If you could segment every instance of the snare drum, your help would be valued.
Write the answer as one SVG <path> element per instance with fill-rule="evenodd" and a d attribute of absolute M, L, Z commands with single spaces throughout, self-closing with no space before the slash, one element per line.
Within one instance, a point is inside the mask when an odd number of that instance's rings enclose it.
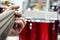
<path fill-rule="evenodd" d="M 53 21 L 49 21 L 48 19 L 48 21 L 44 20 L 46 21 L 42 20 L 43 21 L 39 20 L 28 20 L 27 23 L 26 27 L 25 27 L 20 35 L 21 39 L 24 40 L 57 40 L 57 34 L 58 26 L 58 22 L 56 21 L 57 22 Z"/>

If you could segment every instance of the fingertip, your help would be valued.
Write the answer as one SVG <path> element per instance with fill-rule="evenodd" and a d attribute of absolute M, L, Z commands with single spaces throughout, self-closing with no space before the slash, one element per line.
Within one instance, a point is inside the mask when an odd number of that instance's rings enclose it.
<path fill-rule="evenodd" d="M 20 6 L 16 6 L 15 5 L 11 6 L 12 9 L 16 9 L 20 8 Z"/>
<path fill-rule="evenodd" d="M 14 13 L 16 17 L 22 17 L 22 13 L 17 11 L 14 12 L 16 13 Z"/>

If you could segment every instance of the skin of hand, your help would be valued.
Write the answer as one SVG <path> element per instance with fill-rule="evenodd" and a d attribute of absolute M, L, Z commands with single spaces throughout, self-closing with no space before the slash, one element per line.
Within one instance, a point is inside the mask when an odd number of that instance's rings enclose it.
<path fill-rule="evenodd" d="M 21 14 L 22 13 L 17 11 L 14 13 L 15 14 L 15 25 L 14 28 L 11 29 L 9 33 L 10 36 L 15 36 L 20 34 L 23 29 L 25 27 L 26 24 L 26 22 L 22 16 L 22 14 Z M 12 6 L 12 7 L 11 6 L 9 10 L 11 9 L 18 9 L 19 8 L 19 6 Z M 14 29 L 15 28 L 15 29 Z"/>

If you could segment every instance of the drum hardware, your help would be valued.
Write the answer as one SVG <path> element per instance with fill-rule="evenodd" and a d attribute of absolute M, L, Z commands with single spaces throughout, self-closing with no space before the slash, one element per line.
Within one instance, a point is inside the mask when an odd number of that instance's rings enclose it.
<path fill-rule="evenodd" d="M 30 23 L 30 27 L 28 28 L 32 29 L 32 23 Z"/>

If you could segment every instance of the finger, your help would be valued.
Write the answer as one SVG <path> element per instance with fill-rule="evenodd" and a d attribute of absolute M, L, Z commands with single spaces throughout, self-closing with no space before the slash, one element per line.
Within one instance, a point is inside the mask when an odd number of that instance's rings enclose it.
<path fill-rule="evenodd" d="M 21 12 L 15 11 L 15 13 L 14 13 L 16 17 L 22 17 L 22 16 Z"/>
<path fill-rule="evenodd" d="M 21 32 L 25 26 L 25 25 L 22 20 L 16 20 L 15 23 L 20 25 L 19 28 L 18 30 L 17 28 L 17 32 L 19 29 L 19 33 L 21 33 Z"/>
<path fill-rule="evenodd" d="M 26 26 L 26 22 L 24 18 L 22 17 L 16 17 L 15 20 L 21 20 Z"/>
<path fill-rule="evenodd" d="M 9 8 L 4 11 L 7 11 L 17 9 L 20 7 L 18 6 L 13 5 L 15 6 L 10 6 Z"/>
<path fill-rule="evenodd" d="M 20 25 L 20 28 L 24 28 L 25 26 L 25 25 L 22 20 L 16 20 L 15 23 Z"/>
<path fill-rule="evenodd" d="M 15 31 L 16 30 L 12 29 L 10 30 L 8 35 L 10 36 L 15 35 Z"/>
<path fill-rule="evenodd" d="M 16 5 L 10 7 L 13 9 L 18 9 L 20 7 L 18 6 L 14 6 Z"/>
<path fill-rule="evenodd" d="M 23 28 L 25 24 L 24 24 L 22 20 L 15 20 L 15 23 L 21 25 Z"/>

